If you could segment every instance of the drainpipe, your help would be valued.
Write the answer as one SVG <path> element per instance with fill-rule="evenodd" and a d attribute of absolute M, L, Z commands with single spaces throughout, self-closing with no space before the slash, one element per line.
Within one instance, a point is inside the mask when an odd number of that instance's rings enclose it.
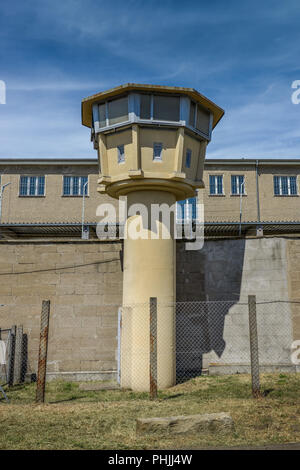
<path fill-rule="evenodd" d="M 242 199 L 244 191 L 245 179 L 241 184 L 239 188 L 240 194 L 240 222 L 239 231 L 239 235 L 241 238 L 242 228 Z"/>
<path fill-rule="evenodd" d="M 258 172 L 259 162 L 260 161 L 256 160 L 256 183 L 257 201 L 257 221 L 260 222 L 261 220 L 260 211 L 260 207 L 259 190 L 259 174 Z"/>
<path fill-rule="evenodd" d="M 257 201 L 257 222 L 260 224 L 256 226 L 256 236 L 260 238 L 263 237 L 263 229 L 262 225 L 260 225 L 261 220 L 260 207 L 259 188 L 259 160 L 256 160 L 256 181 Z"/>

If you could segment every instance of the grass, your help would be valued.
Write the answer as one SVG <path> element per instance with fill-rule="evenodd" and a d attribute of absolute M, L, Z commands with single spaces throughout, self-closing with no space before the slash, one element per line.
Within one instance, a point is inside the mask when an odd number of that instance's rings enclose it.
<path fill-rule="evenodd" d="M 262 374 L 261 381 L 265 397 L 254 400 L 251 395 L 251 380 L 249 375 L 237 375 L 214 377 L 200 377 L 160 392 L 157 401 L 149 401 L 147 394 L 120 390 L 89 392 L 79 390 L 79 384 L 59 381 L 47 383 L 46 405 L 34 405 L 35 383 L 8 390 L 10 405 L 0 400 L 0 418 L 1 422 L 0 449 L 147 449 L 194 448 L 270 444 L 289 442 L 300 442 L 300 374 L 290 374 Z M 148 417 L 220 412 L 230 412 L 235 422 L 235 432 L 231 435 L 202 435 L 176 436 L 136 435 L 135 428 L 136 417 Z"/>

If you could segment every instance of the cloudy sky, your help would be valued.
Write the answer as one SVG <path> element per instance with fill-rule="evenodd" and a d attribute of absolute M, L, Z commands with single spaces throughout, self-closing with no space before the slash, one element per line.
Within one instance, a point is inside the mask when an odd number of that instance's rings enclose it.
<path fill-rule="evenodd" d="M 110 87 L 129 82 L 184 86 L 195 88 L 225 109 L 226 114 L 214 132 L 213 140 L 208 147 L 208 157 L 255 157 L 259 158 L 300 157 L 300 106 L 292 103 L 292 82 L 300 79 L 300 0 L 212 0 L 208 1 L 146 0 L 109 1 L 95 0 L 15 0 L 0 3 L 0 79 L 6 83 L 7 93 L 5 105 L 0 104 L 0 157 L 95 157 L 89 138 L 89 130 L 81 126 L 80 103 L 82 98 Z"/>

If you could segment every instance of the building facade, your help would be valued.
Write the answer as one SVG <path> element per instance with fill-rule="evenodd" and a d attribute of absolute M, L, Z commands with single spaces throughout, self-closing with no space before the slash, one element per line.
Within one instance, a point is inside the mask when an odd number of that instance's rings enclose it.
<path fill-rule="evenodd" d="M 94 159 L 70 160 L 0 160 L 1 185 L 11 183 L 5 189 L 2 200 L 1 224 L 82 222 L 82 195 L 85 194 L 85 204 L 84 217 L 87 222 L 97 222 L 96 210 L 99 204 L 109 202 L 117 207 L 117 201 L 104 194 L 99 194 L 96 190 L 98 178 L 98 161 Z M 239 222 L 241 212 L 242 222 L 292 222 L 299 221 L 300 167 L 300 160 L 206 159 L 203 176 L 205 188 L 198 190 L 200 200 L 204 202 L 204 218 L 206 222 Z"/>
<path fill-rule="evenodd" d="M 97 207 L 102 201 L 117 204 L 116 200 L 97 192 L 98 168 L 97 160 L 2 160 L 0 164 L 1 186 L 10 183 L 2 192 L 2 207 L 0 249 L 0 329 L 22 324 L 28 338 L 28 359 L 31 371 L 36 371 L 38 349 L 41 301 L 51 299 L 51 307 L 48 378 L 60 377 L 79 380 L 116 378 L 118 355 L 118 308 L 122 303 L 123 249 L 121 240 L 99 240 L 96 235 Z M 206 344 L 200 368 L 198 358 L 187 357 L 192 364 L 195 359 L 195 371 L 204 368 L 226 371 L 244 371 L 248 368 L 238 360 L 248 351 L 247 315 L 246 303 L 248 295 L 255 294 L 259 302 L 275 302 L 271 307 L 285 301 L 288 306 L 277 319 L 274 331 L 266 325 L 264 347 L 269 369 L 297 370 L 288 360 L 291 342 L 300 338 L 300 223 L 298 215 L 300 160 L 209 160 L 205 161 L 204 176 L 205 189 L 200 189 L 198 196 L 204 203 L 207 232 L 203 249 L 199 251 L 186 251 L 184 241 L 177 241 L 176 301 L 181 302 L 200 301 L 225 302 L 218 324 L 219 335 L 224 345 L 224 352 L 216 351 L 212 340 Z M 232 353 L 231 343 L 233 336 L 242 339 L 238 357 Z M 83 201 L 84 205 L 84 225 L 90 227 L 89 239 L 81 239 Z M 275 357 L 269 352 L 278 344 L 282 354 Z M 185 338 L 198 330 L 196 323 L 192 321 L 192 330 L 186 330 Z M 206 324 L 211 320 L 210 311 L 205 310 Z M 187 209 L 187 213 L 193 213 L 193 201 L 190 201 L 191 210 Z M 242 231 L 238 232 L 242 213 Z M 263 227 L 263 231 L 258 232 L 257 227 Z"/>

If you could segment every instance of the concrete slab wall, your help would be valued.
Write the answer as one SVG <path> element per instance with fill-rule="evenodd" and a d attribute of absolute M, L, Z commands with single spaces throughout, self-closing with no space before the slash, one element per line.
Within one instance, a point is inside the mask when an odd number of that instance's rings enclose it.
<path fill-rule="evenodd" d="M 184 369 L 190 367 L 191 373 L 199 373 L 203 367 L 221 371 L 242 371 L 248 367 L 249 347 L 247 299 L 248 294 L 255 294 L 261 304 L 258 308 L 261 358 L 266 367 L 289 367 L 290 346 L 293 339 L 300 339 L 300 305 L 276 302 L 300 299 L 300 240 L 290 240 L 283 238 L 265 238 L 261 239 L 207 241 L 200 252 L 185 251 L 183 242 L 177 244 L 177 302 L 209 300 L 213 302 L 202 309 L 182 306 L 177 316 L 181 335 L 177 334 L 177 347 L 194 349 L 195 354 L 185 355 Z M 29 360 L 31 371 L 36 372 L 39 336 L 41 303 L 45 299 L 51 299 L 51 311 L 49 345 L 48 378 L 64 375 L 70 379 L 110 378 L 115 376 L 117 343 L 117 311 L 122 299 L 121 243 L 115 242 L 27 242 L 1 242 L 0 247 L 0 305 L 0 328 L 9 327 L 14 324 L 22 324 L 28 337 Z"/>
<path fill-rule="evenodd" d="M 258 304 L 257 309 L 260 355 L 261 364 L 272 369 L 274 366 L 293 367 L 290 358 L 293 333 L 296 323 L 293 325 L 291 304 L 284 301 L 289 301 L 287 240 L 283 238 L 206 241 L 202 252 L 185 252 L 183 243 L 178 246 L 177 270 L 178 300 L 185 301 L 192 300 L 190 294 L 194 293 L 193 300 L 209 300 L 208 304 L 195 307 L 183 306 L 178 318 L 177 335 L 177 348 L 185 349 L 185 338 L 189 337 L 194 345 L 192 349 L 194 353 L 182 355 L 185 359 L 185 363 L 181 360 L 177 366 L 185 370 L 189 367 L 191 375 L 198 374 L 201 368 L 210 368 L 216 372 L 221 366 L 223 372 L 242 372 L 249 369 L 249 346 L 248 295 L 256 295 Z M 197 326 L 193 328 L 191 324 L 198 322 Z M 204 354 L 198 354 L 199 348 Z"/>
<path fill-rule="evenodd" d="M 70 378 L 111 378 L 111 373 L 115 374 L 117 341 L 117 311 L 122 299 L 122 275 L 120 257 L 121 243 L 58 243 L 0 244 L 0 303 L 4 305 L 0 310 L 0 327 L 4 328 L 22 324 L 28 337 L 29 364 L 31 371 L 36 372 L 38 353 L 41 304 L 43 299 L 51 299 L 48 363 L 47 371 L 49 379 L 63 373 Z"/>

